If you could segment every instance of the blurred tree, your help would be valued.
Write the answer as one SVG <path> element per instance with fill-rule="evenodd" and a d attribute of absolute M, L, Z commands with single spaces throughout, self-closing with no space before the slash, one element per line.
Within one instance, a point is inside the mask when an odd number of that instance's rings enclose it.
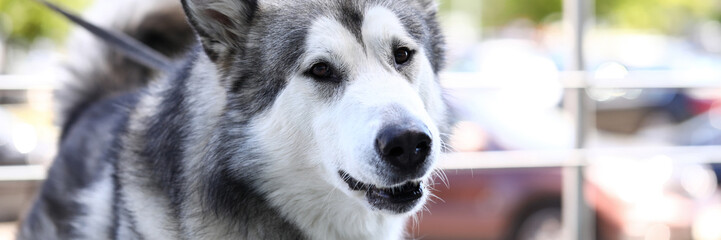
<path fill-rule="evenodd" d="M 482 0 L 482 16 L 481 20 L 485 26 L 501 26 L 517 19 L 527 19 L 540 24 L 545 18 L 554 14 L 558 14 L 562 12 L 562 0 Z"/>
<path fill-rule="evenodd" d="M 596 0 L 596 11 L 601 24 L 624 28 L 643 29 L 649 29 L 671 34 L 682 34 L 689 25 L 704 19 L 713 19 L 717 17 L 719 13 L 719 4 L 717 0 L 635 0 L 631 1 L 625 0 Z"/>
<path fill-rule="evenodd" d="M 600 23 L 615 27 L 645 29 L 655 29 L 667 33 L 680 33 L 690 23 L 701 18 L 710 18 L 721 19 L 721 9 L 718 0 L 595 0 L 596 12 Z M 55 40 L 62 40 L 67 33 L 70 25 L 66 20 L 33 0 L 0 0 L 0 33 L 8 39 L 10 44 L 28 46 L 37 39 L 43 37 Z M 522 18 L 537 23 L 542 23 L 548 16 L 560 14 L 562 10 L 562 0 L 441 0 L 441 11 L 448 10 L 451 4 L 460 6 L 452 9 L 464 9 L 472 15 L 478 16 L 479 12 L 478 8 L 472 6 L 480 6 L 480 16 L 476 18 L 479 26 L 496 27 L 505 25 L 516 19 Z M 79 11 L 94 0 L 55 0 L 53 1 L 72 10 Z"/>
<path fill-rule="evenodd" d="M 717 0 L 595 0 L 595 10 L 598 22 L 606 26 L 625 28 L 657 30 L 668 34 L 681 33 L 691 24 L 702 19 L 721 19 L 721 2 Z M 489 28 L 502 27 L 518 19 L 527 19 L 537 24 L 541 24 L 552 16 L 559 16 L 562 12 L 562 0 L 441 0 L 441 11 L 461 11 L 477 16 L 477 25 Z"/>
<path fill-rule="evenodd" d="M 62 40 L 69 31 L 70 23 L 61 16 L 46 8 L 41 4 L 33 0 L 0 0 L 0 35 L 4 35 L 7 39 L 8 43 L 20 47 L 27 47 L 39 38 L 48 38 L 57 41 Z M 78 11 L 93 1 L 91 0 L 53 0 L 52 2 L 60 5 L 74 11 Z"/>

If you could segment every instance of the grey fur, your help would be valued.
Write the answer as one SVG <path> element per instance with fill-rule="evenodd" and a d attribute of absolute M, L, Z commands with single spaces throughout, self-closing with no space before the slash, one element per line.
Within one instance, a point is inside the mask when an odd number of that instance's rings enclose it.
<path fill-rule="evenodd" d="M 443 66 L 443 41 L 435 19 L 435 5 L 429 0 L 386 1 L 380 0 L 357 1 L 321 0 L 275 4 L 245 0 L 182 0 L 186 13 L 200 40 L 200 46 L 196 46 L 179 64 L 179 72 L 150 82 L 154 74 L 145 68 L 119 57 L 102 45 L 97 49 L 101 54 L 66 68 L 77 81 L 57 92 L 62 105 L 63 133 L 60 151 L 49 173 L 49 177 L 31 212 L 22 224 L 19 239 L 155 239 L 160 236 L 170 239 L 303 239 L 309 237 L 269 202 L 257 174 L 269 161 L 267 154 L 260 150 L 256 138 L 248 130 L 253 119 L 267 111 L 287 84 L 287 77 L 299 69 L 310 22 L 320 16 L 336 18 L 363 43 L 360 31 L 363 11 L 369 6 L 383 5 L 395 12 L 415 41 L 426 49 L 436 74 Z M 144 15 L 140 23 L 117 17 L 120 28 L 135 37 L 139 27 L 149 22 L 157 22 L 159 14 L 178 5 L 158 4 Z M 154 46 L 167 53 L 181 52 L 192 38 L 182 34 L 178 36 L 173 28 L 159 28 L 151 34 L 178 40 L 179 44 Z M 342 94 L 347 83 L 333 84 L 318 82 L 319 95 L 328 101 Z M 109 201 L 95 202 L 80 195 L 94 189 L 111 189 L 111 192 L 95 191 L 90 196 Z M 233 2 L 237 8 L 221 9 L 208 3 Z M 203 92 L 213 89 L 207 81 L 219 81 L 220 92 Z M 413 69 L 399 69 L 410 80 L 413 76 Z M 173 26 L 185 26 L 174 18 L 164 20 Z M 203 69 L 218 69 L 218 76 L 207 75 Z M 97 216 L 110 218 L 107 223 L 92 222 Z M 88 61 L 93 60 L 92 68 L 79 67 Z M 99 224 L 91 230 L 81 224 Z M 441 130 L 447 130 L 447 123 L 439 123 Z M 219 96 L 223 99 L 214 102 L 208 99 Z"/>

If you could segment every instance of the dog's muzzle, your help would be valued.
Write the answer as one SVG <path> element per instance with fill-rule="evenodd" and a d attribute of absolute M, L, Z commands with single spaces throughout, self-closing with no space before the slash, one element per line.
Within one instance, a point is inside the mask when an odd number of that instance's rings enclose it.
<path fill-rule="evenodd" d="M 378 166 L 378 176 L 385 186 L 378 186 L 361 182 L 344 171 L 339 171 L 340 176 L 348 185 L 351 190 L 365 192 L 365 197 L 371 206 L 382 210 L 386 210 L 396 213 L 404 213 L 412 210 L 420 201 L 424 194 L 422 178 L 426 175 L 431 165 L 429 160 L 432 144 L 432 137 L 427 127 L 419 121 L 406 121 L 401 124 L 388 124 L 378 132 L 375 142 L 375 150 L 381 161 Z"/>

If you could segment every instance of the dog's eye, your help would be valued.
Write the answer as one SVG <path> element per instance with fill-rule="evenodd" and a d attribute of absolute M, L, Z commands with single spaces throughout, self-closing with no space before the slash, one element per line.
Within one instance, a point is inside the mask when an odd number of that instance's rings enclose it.
<path fill-rule="evenodd" d="M 327 78 L 331 76 L 332 75 L 332 71 L 329 66 L 325 63 L 318 63 L 314 65 L 313 65 L 310 72 L 314 77 L 321 78 Z"/>
<path fill-rule="evenodd" d="M 313 65 L 310 69 L 305 72 L 305 75 L 320 81 L 329 82 L 341 82 L 341 77 L 335 69 L 329 64 L 325 62 L 320 62 Z"/>
<path fill-rule="evenodd" d="M 412 51 L 405 47 L 395 49 L 394 56 L 396 64 L 401 65 L 409 61 L 411 57 L 412 53 Z"/>

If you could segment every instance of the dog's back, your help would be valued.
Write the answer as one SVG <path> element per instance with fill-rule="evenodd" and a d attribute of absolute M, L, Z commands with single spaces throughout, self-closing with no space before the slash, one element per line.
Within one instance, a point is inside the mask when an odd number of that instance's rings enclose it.
<path fill-rule="evenodd" d="M 59 151 L 36 202 L 24 221 L 19 232 L 18 239 L 75 239 L 92 232 L 92 236 L 110 236 L 112 226 L 117 224 L 117 208 L 113 205 L 117 184 L 111 170 L 117 157 L 117 149 L 127 122 L 129 109 L 137 100 L 137 91 L 160 74 L 129 59 L 89 33 L 78 29 L 69 40 L 68 61 L 64 62 L 60 77 L 62 86 L 55 93 L 58 110 L 57 122 L 62 129 Z M 173 57 L 181 56 L 194 41 L 192 31 L 187 24 L 179 2 L 171 0 L 131 0 L 117 1 L 107 0 L 97 2 L 85 16 L 88 20 L 102 27 L 127 34 L 160 52 Z"/>

